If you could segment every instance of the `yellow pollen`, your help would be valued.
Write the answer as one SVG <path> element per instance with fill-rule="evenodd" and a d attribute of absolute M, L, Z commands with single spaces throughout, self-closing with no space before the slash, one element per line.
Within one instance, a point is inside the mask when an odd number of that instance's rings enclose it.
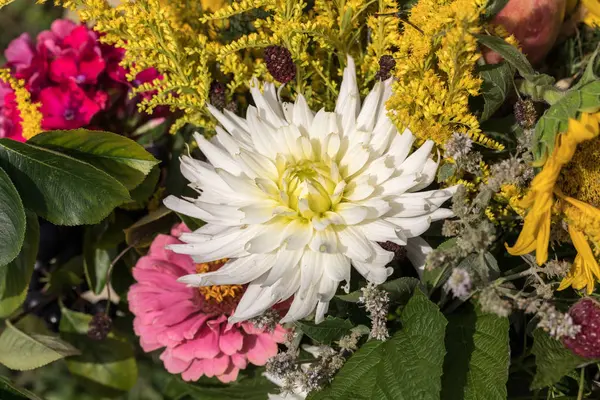
<path fill-rule="evenodd" d="M 229 297 L 233 299 L 241 293 L 243 288 L 241 285 L 212 285 L 214 286 L 199 287 L 198 290 L 206 301 L 213 301 L 217 303 L 221 303 Z M 212 261 L 212 262 L 196 264 L 196 273 L 202 273 L 211 272 L 217 270 L 227 262 L 227 259 Z"/>
<path fill-rule="evenodd" d="M 587 143 L 578 147 L 570 163 L 563 167 L 560 177 L 558 181 L 558 185 L 565 194 L 592 205 L 595 207 L 600 207 L 600 176 L 600 135 Z"/>

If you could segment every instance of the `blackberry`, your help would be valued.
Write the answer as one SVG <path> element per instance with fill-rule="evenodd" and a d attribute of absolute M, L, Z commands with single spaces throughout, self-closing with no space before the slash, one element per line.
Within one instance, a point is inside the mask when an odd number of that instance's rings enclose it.
<path fill-rule="evenodd" d="M 273 77 L 276 80 L 281 83 L 286 83 L 294 79 L 296 72 L 296 66 L 293 61 L 290 51 L 286 48 L 281 46 L 267 46 L 264 52 L 264 57 L 267 68 L 269 72 Z"/>

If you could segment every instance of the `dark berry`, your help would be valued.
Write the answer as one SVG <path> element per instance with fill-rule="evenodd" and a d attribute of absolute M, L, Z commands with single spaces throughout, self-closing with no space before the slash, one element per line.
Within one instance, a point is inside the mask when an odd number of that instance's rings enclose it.
<path fill-rule="evenodd" d="M 528 100 L 520 100 L 516 102 L 514 106 L 514 110 L 515 118 L 521 127 L 525 129 L 530 129 L 534 127 L 537 119 L 537 115 L 534 104 L 531 100 L 527 99 Z"/>
<path fill-rule="evenodd" d="M 212 81 L 210 86 L 209 97 L 210 103 L 217 108 L 221 110 L 226 107 L 226 87 L 223 83 L 216 81 Z"/>
<path fill-rule="evenodd" d="M 395 68 L 396 64 L 394 58 L 390 55 L 385 55 L 380 58 L 379 63 L 379 70 L 376 74 L 375 79 L 383 81 L 388 79 L 391 75 L 391 71 Z"/>
<path fill-rule="evenodd" d="M 378 242 L 379 245 L 385 250 L 392 252 L 394 252 L 395 255 L 393 261 L 401 261 L 405 259 L 406 257 L 406 251 L 405 247 L 389 241 L 385 242 Z"/>
<path fill-rule="evenodd" d="M 590 298 L 584 298 L 570 308 L 569 313 L 574 323 L 580 326 L 580 331 L 574 338 L 566 337 L 563 340 L 564 345 L 576 354 L 582 357 L 589 358 L 600 358 L 600 303 Z"/>
<path fill-rule="evenodd" d="M 110 332 L 112 328 L 112 321 L 110 317 L 103 313 L 99 313 L 94 316 L 90 322 L 88 330 L 88 335 L 91 339 L 99 341 L 105 339 Z"/>
<path fill-rule="evenodd" d="M 264 52 L 264 57 L 267 68 L 269 72 L 273 77 L 276 80 L 281 83 L 286 83 L 294 79 L 296 72 L 296 65 L 295 65 L 290 52 L 287 48 L 280 46 L 267 46 Z"/>

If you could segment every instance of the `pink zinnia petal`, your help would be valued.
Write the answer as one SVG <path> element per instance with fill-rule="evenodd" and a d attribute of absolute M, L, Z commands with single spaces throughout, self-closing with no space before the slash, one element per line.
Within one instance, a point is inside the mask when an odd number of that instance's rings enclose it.
<path fill-rule="evenodd" d="M 238 352 L 242 349 L 243 345 L 244 338 L 242 333 L 237 329 L 232 329 L 222 333 L 219 339 L 219 347 L 222 352 L 228 355 L 232 355 Z"/>

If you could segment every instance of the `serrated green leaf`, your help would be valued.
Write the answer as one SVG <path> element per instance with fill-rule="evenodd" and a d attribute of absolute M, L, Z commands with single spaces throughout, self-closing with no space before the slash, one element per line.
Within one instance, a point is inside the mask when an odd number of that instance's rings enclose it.
<path fill-rule="evenodd" d="M 129 199 L 129 193 L 121 183 L 102 171 L 84 162 L 58 152 L 7 139 L 0 138 L 0 167 L 4 169 L 11 179 L 21 196 L 24 206 L 50 222 L 59 225 L 71 225 L 94 224 L 100 222 L 116 207 Z"/>
<path fill-rule="evenodd" d="M 385 282 L 378 287 L 385 290 L 388 292 L 388 293 L 392 302 L 406 303 L 410 298 L 414 290 L 420 283 L 418 279 L 411 277 L 402 277 L 397 279 Z M 362 295 L 362 291 L 360 289 L 351 293 L 343 295 L 337 295 L 336 297 L 344 301 L 349 302 L 356 303 Z"/>
<path fill-rule="evenodd" d="M 83 355 L 66 359 L 69 371 L 74 375 L 114 390 L 127 391 L 135 385 L 138 373 L 132 345 L 126 338 L 113 330 L 104 340 L 96 341 L 89 338 L 87 333 L 92 316 L 76 312 L 63 308 L 61 321 L 59 326 L 61 337 L 81 350 Z"/>
<path fill-rule="evenodd" d="M 558 101 L 549 108 L 545 112 L 536 125 L 535 134 L 536 141 L 534 151 L 536 158 L 536 162 L 543 162 L 545 159 L 553 150 L 557 134 L 566 131 L 568 127 L 568 120 L 571 118 L 576 118 L 580 112 L 594 111 L 600 108 L 600 81 L 596 80 L 577 88 L 570 90 Z"/>
<path fill-rule="evenodd" d="M 483 45 L 498 53 L 509 64 L 516 69 L 523 78 L 537 85 L 550 85 L 554 83 L 554 78 L 548 75 L 537 73 L 531 65 L 524 54 L 516 47 L 510 44 L 500 37 L 480 34 L 475 34 L 476 39 Z"/>
<path fill-rule="evenodd" d="M 56 150 L 88 163 L 105 172 L 120 182 L 129 190 L 138 186 L 151 171 L 158 161 L 140 145 L 134 141 L 123 136 L 107 132 L 81 129 L 66 131 L 51 131 L 42 133 L 31 138 L 28 142 L 45 148 Z"/>
<path fill-rule="evenodd" d="M 541 329 L 536 329 L 533 334 L 534 341 L 532 351 L 535 356 L 536 364 L 536 373 L 531 386 L 532 390 L 539 389 L 552 385 L 557 382 L 564 376 L 579 366 L 586 364 L 593 360 L 583 358 L 576 355 L 568 349 L 560 342 L 551 337 Z"/>
<path fill-rule="evenodd" d="M 10 321 L 6 321 L 6 327 L 0 336 L 0 363 L 11 369 L 21 371 L 35 369 L 65 357 L 79 354 L 79 351 L 74 347 L 56 337 L 44 335 L 28 335 L 13 326 Z"/>
<path fill-rule="evenodd" d="M 25 237 L 21 251 L 17 257 L 6 266 L 0 268 L 0 318 L 6 318 L 16 311 L 25 300 L 33 271 L 38 251 L 39 239 L 40 233 L 39 228 L 38 217 L 32 212 L 26 209 L 26 228 Z"/>
<path fill-rule="evenodd" d="M 3 376 L 0 376 L 0 399 L 5 400 L 42 400 L 33 393 L 27 390 L 18 387 L 7 378 Z"/>
<path fill-rule="evenodd" d="M 0 236 L 0 270 L 17 257 L 22 247 L 25 234 L 25 228 L 26 224 L 24 207 L 18 192 L 5 171 L 0 168 L 0 225 L 2 228 L 2 233 Z"/>
<path fill-rule="evenodd" d="M 478 399 L 493 400 L 505 400 L 507 396 L 508 367 L 510 362 L 509 335 L 509 322 L 507 318 L 502 318 L 492 314 L 485 314 L 468 303 L 459 311 L 448 316 L 448 323 L 445 340 L 447 352 L 444 363 L 444 374 L 442 380 L 442 400 L 474 400 Z"/>
<path fill-rule="evenodd" d="M 349 359 L 334 378 L 330 386 L 321 391 L 310 393 L 308 400 L 344 400 L 348 399 L 397 400 L 435 400 L 440 398 L 442 367 L 445 353 L 444 340 L 446 321 L 436 305 L 429 300 L 420 290 L 416 290 L 401 314 L 402 329 L 397 332 L 386 342 L 374 340 L 367 342 Z"/>
<path fill-rule="evenodd" d="M 484 100 L 484 107 L 480 119 L 481 122 L 488 120 L 502 105 L 513 86 L 514 70 L 507 62 L 493 65 L 486 65 L 479 68 L 479 74 L 482 79 L 481 93 Z"/>
<path fill-rule="evenodd" d="M 344 320 L 336 317 L 329 316 L 319 324 L 307 321 L 297 321 L 294 323 L 297 329 L 301 330 L 306 335 L 319 343 L 325 344 L 329 344 L 347 334 L 353 327 L 352 323 L 348 320 Z"/>

